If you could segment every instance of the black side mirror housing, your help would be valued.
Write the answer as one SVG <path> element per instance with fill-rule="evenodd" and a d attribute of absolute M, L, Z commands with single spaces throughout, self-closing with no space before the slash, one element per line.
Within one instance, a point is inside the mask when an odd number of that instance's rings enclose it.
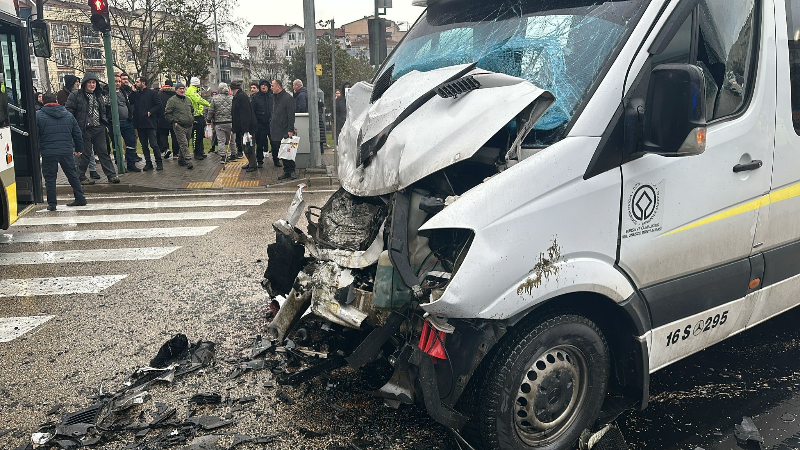
<path fill-rule="evenodd" d="M 663 64 L 653 69 L 649 83 L 645 111 L 643 152 L 670 157 L 692 156 L 704 153 L 706 145 L 706 102 L 704 73 L 698 66 L 687 64 Z"/>
<path fill-rule="evenodd" d="M 48 23 L 42 19 L 38 19 L 30 22 L 30 31 L 33 41 L 34 53 L 36 57 L 49 58 L 52 56 L 52 51 L 50 43 L 50 31 Z"/>

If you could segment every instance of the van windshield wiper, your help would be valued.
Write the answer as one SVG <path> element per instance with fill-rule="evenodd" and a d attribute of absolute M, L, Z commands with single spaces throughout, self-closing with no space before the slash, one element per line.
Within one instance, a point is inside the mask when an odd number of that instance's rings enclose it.
<path fill-rule="evenodd" d="M 394 121 L 375 136 L 366 142 L 361 143 L 363 136 L 363 129 L 359 137 L 360 149 L 358 156 L 358 166 L 367 167 L 376 154 L 385 144 L 391 132 L 407 118 L 438 94 L 439 90 L 445 85 L 454 81 L 458 80 L 476 68 L 477 62 L 471 64 L 448 79 L 444 82 L 417 99 L 402 112 Z"/>

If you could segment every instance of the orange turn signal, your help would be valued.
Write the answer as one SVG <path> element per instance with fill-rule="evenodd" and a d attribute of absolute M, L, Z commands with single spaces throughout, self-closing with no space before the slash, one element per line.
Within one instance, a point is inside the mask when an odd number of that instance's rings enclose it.
<path fill-rule="evenodd" d="M 11 164 L 13 160 L 13 158 L 11 154 L 7 154 L 6 156 L 6 160 L 7 164 Z"/>
<path fill-rule="evenodd" d="M 749 285 L 749 289 L 754 289 L 759 286 L 761 282 L 760 278 L 756 278 L 752 280 L 751 281 Z"/>
<path fill-rule="evenodd" d="M 699 128 L 698 127 L 696 136 L 697 144 L 700 145 L 706 145 L 707 129 L 703 127 L 704 128 Z"/>

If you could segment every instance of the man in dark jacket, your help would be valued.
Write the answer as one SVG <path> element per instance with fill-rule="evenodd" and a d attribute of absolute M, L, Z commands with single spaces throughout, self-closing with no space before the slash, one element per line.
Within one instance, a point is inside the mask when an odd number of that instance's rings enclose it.
<path fill-rule="evenodd" d="M 83 137 L 83 147 L 78 166 L 78 171 L 81 181 L 85 184 L 94 184 L 84 176 L 90 162 L 90 158 L 93 152 L 99 157 L 102 168 L 110 183 L 120 183 L 115 167 L 111 160 L 107 143 L 107 130 L 106 126 L 109 122 L 106 117 L 105 110 L 105 102 L 99 89 L 98 78 L 89 72 L 84 78 L 80 89 L 73 91 L 67 99 L 66 108 L 76 119 L 81 129 Z"/>
<path fill-rule="evenodd" d="M 295 113 L 308 113 L 308 96 L 307 89 L 303 86 L 303 82 L 298 79 L 293 82 L 294 99 L 296 104 L 295 107 Z"/>
<path fill-rule="evenodd" d="M 269 150 L 269 128 L 272 111 L 272 94 L 269 81 L 263 79 L 258 82 L 259 91 L 253 95 L 251 100 L 256 118 L 257 124 L 256 147 L 257 145 L 256 155 L 259 168 L 263 167 L 264 156 Z M 273 162 L 276 167 L 281 166 L 277 156 L 277 152 L 273 157 Z"/>
<path fill-rule="evenodd" d="M 121 75 L 117 74 L 114 78 L 117 97 L 120 127 L 120 133 L 124 143 L 126 164 L 128 172 L 142 172 L 136 165 L 136 147 L 135 134 L 131 116 L 132 109 L 128 99 L 128 95 L 124 92 L 123 88 Z"/>
<path fill-rule="evenodd" d="M 83 141 L 81 130 L 76 119 L 62 106 L 57 103 L 55 95 L 48 93 L 43 95 L 43 108 L 36 112 L 36 119 L 39 142 L 39 149 L 42 160 L 41 166 L 46 185 L 48 207 L 48 211 L 55 211 L 57 206 L 56 182 L 59 164 L 73 189 L 75 200 L 66 206 L 82 206 L 87 204 L 79 178 L 75 167 L 73 155 L 80 155 L 82 151 Z"/>
<path fill-rule="evenodd" d="M 295 110 L 295 99 L 284 90 L 281 80 L 276 79 L 272 81 L 273 103 L 273 112 L 270 125 L 270 137 L 273 150 L 273 155 L 277 157 L 277 152 L 280 147 L 282 139 L 294 136 Z M 295 161 L 288 160 L 284 160 L 283 167 L 284 173 L 277 179 L 281 180 L 289 178 L 296 179 L 295 166 Z"/>
<path fill-rule="evenodd" d="M 60 90 L 57 94 L 57 102 L 62 106 L 66 105 L 67 99 L 72 92 L 80 87 L 80 79 L 73 75 L 65 75 L 64 80 L 64 88 Z"/>
<path fill-rule="evenodd" d="M 169 99 L 175 95 L 174 82 L 168 79 L 159 91 L 159 97 L 163 106 L 158 117 L 158 128 L 157 135 L 159 148 L 164 152 L 163 159 L 169 159 L 170 153 L 174 154 L 174 158 L 177 159 L 179 155 L 179 146 L 174 128 L 164 117 L 164 109 Z M 172 139 L 172 151 L 169 150 L 169 139 L 170 135 Z"/>
<path fill-rule="evenodd" d="M 257 163 L 252 142 L 244 143 L 245 135 L 249 133 L 251 137 L 257 135 L 257 122 L 248 97 L 242 89 L 242 85 L 241 81 L 232 81 L 230 87 L 233 95 L 232 108 L 232 129 L 237 147 L 237 157 L 243 153 L 248 158 L 248 164 L 243 168 L 248 172 L 253 172 L 257 170 Z"/>
<path fill-rule="evenodd" d="M 157 123 L 158 115 L 163 106 L 157 92 L 148 87 L 148 80 L 144 77 L 139 76 L 135 83 L 136 91 L 133 96 L 134 100 L 134 109 L 133 122 L 138 134 L 144 155 L 145 159 L 145 163 L 144 171 L 152 171 L 153 167 L 148 146 L 152 147 L 156 162 L 156 170 L 163 170 L 162 156 L 157 140 Z"/>

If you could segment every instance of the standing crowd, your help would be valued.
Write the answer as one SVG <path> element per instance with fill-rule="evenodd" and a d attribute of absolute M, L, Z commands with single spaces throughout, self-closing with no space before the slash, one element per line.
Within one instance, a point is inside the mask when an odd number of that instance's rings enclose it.
<path fill-rule="evenodd" d="M 252 172 L 263 167 L 265 155 L 271 155 L 274 166 L 284 168 L 277 180 L 296 179 L 295 160 L 278 158 L 281 141 L 295 136 L 295 112 L 308 112 L 308 96 L 302 82 L 296 79 L 292 84 L 294 96 L 285 91 L 282 80 L 250 82 L 250 96 L 243 90 L 241 81 L 219 84 L 208 101 L 200 94 L 200 79 L 192 77 L 188 86 L 168 80 L 159 90 L 151 89 L 146 77 L 136 77 L 132 86 L 128 75 L 123 72 L 116 75 L 114 80 L 127 172 L 162 171 L 164 159 L 177 159 L 180 166 L 193 170 L 193 160 L 207 159 L 203 140 L 210 137 L 212 144 L 211 153 L 216 153 L 221 164 L 247 157 L 243 171 Z M 88 73 L 81 79 L 72 75 L 64 76 L 64 87 L 57 94 L 37 93 L 36 116 L 49 211 L 56 210 L 56 177 L 60 165 L 73 190 L 75 200 L 66 206 L 81 206 L 87 204 L 82 187 L 102 178 L 97 169 L 97 162 L 109 183 L 120 183 L 111 154 L 113 143 L 110 96 L 95 75 Z M 321 115 L 321 138 L 325 141 L 324 122 Z M 144 156 L 137 154 L 137 138 Z M 336 107 L 338 113 L 341 103 L 337 92 Z M 136 163 L 143 160 L 145 166 L 140 169 Z M 337 119 L 336 130 L 341 130 Z"/>

